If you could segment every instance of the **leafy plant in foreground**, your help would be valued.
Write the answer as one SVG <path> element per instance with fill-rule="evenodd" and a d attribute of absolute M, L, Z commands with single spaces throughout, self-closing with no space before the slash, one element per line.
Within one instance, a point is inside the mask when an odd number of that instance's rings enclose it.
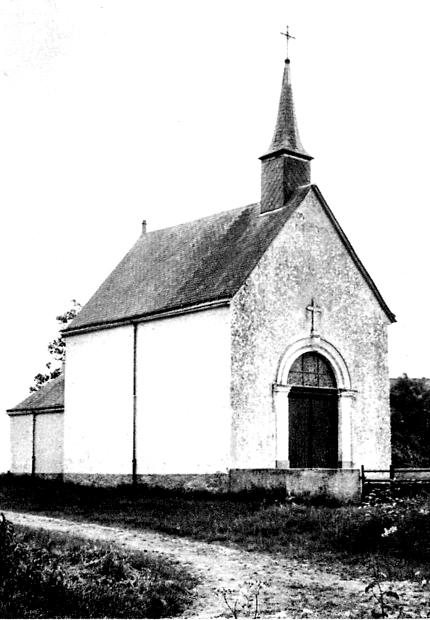
<path fill-rule="evenodd" d="M 375 603 L 371 611 L 372 618 L 386 618 L 397 608 L 393 603 L 393 599 L 397 601 L 399 600 L 399 596 L 392 586 L 384 587 L 383 582 L 387 579 L 387 575 L 383 572 L 381 570 L 376 560 L 375 559 L 373 569 L 373 579 L 365 588 L 366 593 L 370 592 Z"/>

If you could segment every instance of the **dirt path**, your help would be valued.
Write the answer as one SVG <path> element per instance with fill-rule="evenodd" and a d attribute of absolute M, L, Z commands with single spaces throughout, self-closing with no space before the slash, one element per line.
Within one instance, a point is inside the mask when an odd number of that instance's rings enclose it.
<path fill-rule="evenodd" d="M 66 520 L 6 511 L 4 516 L 14 523 L 35 528 L 41 528 L 73 535 L 88 539 L 106 541 L 123 548 L 144 551 L 176 561 L 198 576 L 199 582 L 193 607 L 184 613 L 184 617 L 212 618 L 217 617 L 232 617 L 220 595 L 216 593 L 216 589 L 227 588 L 235 592 L 227 597 L 233 605 L 244 582 L 261 581 L 267 583 L 260 595 L 260 614 L 288 618 L 318 617 L 324 618 L 348 617 L 353 618 L 370 617 L 369 596 L 363 592 L 367 582 L 342 578 L 333 569 L 321 570 L 309 563 L 266 554 L 253 552 L 166 535 L 150 531 L 137 531 L 86 523 L 79 523 Z M 421 594 L 415 586 L 407 582 L 396 583 L 396 590 L 401 596 L 403 591 L 418 602 Z M 240 607 L 244 599 L 239 599 L 239 617 L 246 615 L 245 609 Z M 250 593 L 249 586 L 245 586 L 245 593 Z"/>

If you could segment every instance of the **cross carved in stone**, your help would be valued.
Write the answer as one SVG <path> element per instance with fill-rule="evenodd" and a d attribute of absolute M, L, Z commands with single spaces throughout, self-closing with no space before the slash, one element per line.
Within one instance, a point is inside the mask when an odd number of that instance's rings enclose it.
<path fill-rule="evenodd" d="M 316 336 L 318 335 L 316 327 L 316 315 L 318 314 L 322 315 L 322 309 L 317 306 L 316 306 L 313 297 L 311 303 L 311 304 L 306 307 L 306 310 L 311 313 L 311 336 Z"/>

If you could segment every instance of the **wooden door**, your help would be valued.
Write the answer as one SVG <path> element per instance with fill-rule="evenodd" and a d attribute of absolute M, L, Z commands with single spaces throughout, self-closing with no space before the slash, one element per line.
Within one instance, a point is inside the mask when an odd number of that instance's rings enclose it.
<path fill-rule="evenodd" d="M 292 387 L 289 396 L 289 445 L 290 467 L 299 468 L 338 468 L 338 402 L 336 390 L 327 390 Z"/>

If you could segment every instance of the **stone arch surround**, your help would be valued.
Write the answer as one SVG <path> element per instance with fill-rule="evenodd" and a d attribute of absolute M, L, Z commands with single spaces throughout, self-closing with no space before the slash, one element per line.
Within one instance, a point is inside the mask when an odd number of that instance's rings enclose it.
<path fill-rule="evenodd" d="M 276 468 L 289 468 L 289 393 L 292 386 L 287 385 L 287 381 L 289 370 L 296 359 L 305 353 L 310 352 L 319 353 L 329 361 L 335 374 L 338 396 L 338 464 L 339 468 L 349 468 L 353 467 L 351 416 L 352 404 L 355 394 L 348 368 L 340 352 L 330 342 L 318 337 L 311 337 L 307 338 L 298 338 L 288 345 L 281 358 L 277 369 L 276 380 L 273 386 L 274 407 L 276 420 Z"/>
<path fill-rule="evenodd" d="M 335 373 L 337 388 L 344 390 L 351 390 L 352 386 L 349 372 L 346 364 L 343 358 L 337 349 L 329 342 L 321 338 L 302 338 L 295 341 L 287 347 L 279 363 L 276 380 L 276 384 L 287 386 L 287 381 L 289 370 L 296 359 L 305 353 L 312 352 L 319 353 L 329 361 Z"/>

